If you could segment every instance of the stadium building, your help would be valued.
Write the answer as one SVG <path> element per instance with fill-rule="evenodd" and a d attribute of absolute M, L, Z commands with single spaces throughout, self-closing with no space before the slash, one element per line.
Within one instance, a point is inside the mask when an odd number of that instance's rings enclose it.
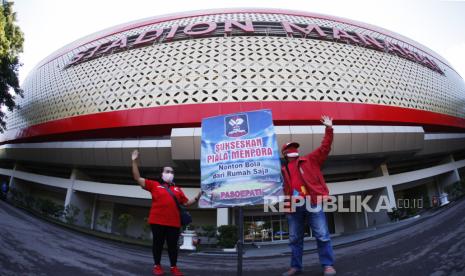
<path fill-rule="evenodd" d="M 143 224 L 150 205 L 150 194 L 142 189 L 132 180 L 130 154 L 133 149 L 140 149 L 142 176 L 156 179 L 161 165 L 172 165 L 176 171 L 175 180 L 191 198 L 198 192 L 200 185 L 200 155 L 201 119 L 209 116 L 261 109 L 272 109 L 279 146 L 290 139 L 301 143 L 301 153 L 307 153 L 321 144 L 324 128 L 319 121 L 322 113 L 334 118 L 335 134 L 332 150 L 323 170 L 331 195 L 373 195 L 372 206 L 382 194 L 401 210 L 405 199 L 422 199 L 425 207 L 465 175 L 465 81 L 445 59 L 426 47 L 408 38 L 382 28 L 351 20 L 307 12 L 269 9 L 227 9 L 190 12 L 150 18 L 120 25 L 90 35 L 65 46 L 46 58 L 34 68 L 23 83 L 24 97 L 17 100 L 22 108 L 8 114 L 7 131 L 1 136 L 0 175 L 26 201 L 46 198 L 62 206 L 73 205 L 80 208 L 77 223 L 97 230 L 119 233 L 118 217 L 127 212 L 135 218 L 127 231 L 136 238 L 144 234 Z M 263 212 L 263 206 L 245 207 L 245 241 L 249 242 L 286 240 L 288 230 L 285 214 Z M 327 213 L 331 232 L 337 234 L 350 232 L 387 223 L 390 219 L 386 212 L 374 213 L 361 212 L 349 213 Z M 195 226 L 235 224 L 234 209 L 201 209 L 193 207 L 191 211 Z M 103 216 L 110 216 L 110 226 L 98 222 Z"/>

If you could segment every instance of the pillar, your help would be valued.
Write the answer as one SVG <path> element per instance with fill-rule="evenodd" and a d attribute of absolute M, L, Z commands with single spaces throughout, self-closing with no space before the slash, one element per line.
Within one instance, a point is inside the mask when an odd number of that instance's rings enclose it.
<path fill-rule="evenodd" d="M 227 208 L 217 208 L 217 227 L 224 225 L 229 225 L 229 209 Z"/>
<path fill-rule="evenodd" d="M 70 177 L 71 183 L 70 187 L 67 188 L 67 192 L 64 205 L 65 207 L 69 205 L 75 206 L 75 207 L 79 208 L 79 213 L 76 217 L 76 221 L 75 224 L 82 226 L 87 226 L 85 220 L 85 214 L 86 210 L 90 210 L 92 216 L 91 223 L 89 226 L 92 230 L 94 224 L 93 222 L 95 214 L 95 197 L 90 194 L 85 193 L 74 190 L 74 184 L 80 172 L 76 169 L 73 169 Z"/>
<path fill-rule="evenodd" d="M 384 224 L 390 222 L 390 219 L 388 215 L 387 210 L 383 209 L 376 213 L 375 210 L 382 197 L 387 197 L 389 206 L 391 208 L 395 207 L 395 202 L 393 189 L 391 184 L 380 189 L 372 190 L 367 193 L 373 196 L 367 205 L 374 211 L 367 214 L 368 226 L 376 226 Z M 385 206 L 385 204 L 382 205 Z"/>
<path fill-rule="evenodd" d="M 76 177 L 76 173 L 77 173 L 76 169 L 73 169 L 70 177 L 71 183 L 71 184 L 67 189 L 66 197 L 65 198 L 65 204 L 64 202 L 65 209 L 70 203 L 71 205 L 71 202 L 74 190 L 73 191 L 74 184 Z"/>
<path fill-rule="evenodd" d="M 383 194 L 387 195 L 390 205 L 391 208 L 396 208 L 396 201 L 394 192 L 393 188 L 391 184 L 387 184 L 383 190 Z M 383 176 L 389 176 L 389 172 L 386 163 L 384 163 L 380 165 L 381 171 Z"/>
<path fill-rule="evenodd" d="M 9 183 L 8 182 L 9 188 L 10 190 L 16 187 L 13 185 L 15 185 L 14 180 L 15 174 L 17 167 L 17 163 L 15 163 L 15 166 L 14 164 L 12 175 L 10 176 Z"/>

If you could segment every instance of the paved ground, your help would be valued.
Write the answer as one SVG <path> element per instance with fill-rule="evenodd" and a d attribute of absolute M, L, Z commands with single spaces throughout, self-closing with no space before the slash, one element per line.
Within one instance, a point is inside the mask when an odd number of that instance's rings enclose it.
<path fill-rule="evenodd" d="M 0 201 L 0 275 L 150 275 L 152 262 L 150 249 L 111 242 L 80 234 L 43 221 Z M 382 237 L 335 250 L 337 263 L 338 275 L 435 275 L 465 275 L 465 199 L 438 214 L 422 221 L 410 227 Z M 181 253 L 179 265 L 187 275 L 235 275 L 236 261 L 230 257 L 197 256 Z M 289 256 L 244 259 L 244 275 L 278 275 L 288 267 Z M 321 275 L 316 253 L 304 254 L 305 275 Z M 162 263 L 168 264 L 165 256 Z"/>
<path fill-rule="evenodd" d="M 389 223 L 361 230 L 343 235 L 332 235 L 332 241 L 333 247 L 341 247 L 348 246 L 361 241 L 365 241 L 369 239 L 374 239 L 392 232 L 397 231 L 410 226 L 428 218 L 436 215 L 446 209 L 441 207 L 441 209 L 429 210 L 424 212 L 420 215 L 406 219 L 397 222 Z M 280 241 L 276 242 L 263 244 L 258 243 L 254 246 L 246 243 L 246 249 L 244 253 L 244 258 L 266 257 L 290 255 L 289 247 L 287 241 Z M 317 251 L 316 239 L 309 239 L 304 241 L 304 252 L 312 253 Z M 205 250 L 196 254 L 202 255 L 217 253 L 213 250 Z"/>

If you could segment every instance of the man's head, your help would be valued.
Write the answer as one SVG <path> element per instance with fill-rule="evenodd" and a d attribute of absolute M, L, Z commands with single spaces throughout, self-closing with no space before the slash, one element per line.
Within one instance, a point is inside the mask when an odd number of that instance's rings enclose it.
<path fill-rule="evenodd" d="M 162 168 L 161 176 L 162 180 L 166 182 L 167 183 L 172 183 L 174 178 L 174 169 L 172 167 L 166 166 Z"/>
<path fill-rule="evenodd" d="M 300 145 L 296 142 L 287 142 L 289 143 L 285 143 L 282 147 L 282 153 L 285 159 L 290 160 L 296 159 L 299 155 L 298 149 Z"/>

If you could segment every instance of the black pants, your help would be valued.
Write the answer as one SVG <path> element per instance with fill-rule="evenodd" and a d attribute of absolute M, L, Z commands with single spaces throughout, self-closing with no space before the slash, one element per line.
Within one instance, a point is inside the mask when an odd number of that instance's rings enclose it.
<path fill-rule="evenodd" d="M 153 237 L 153 244 L 152 248 L 154 261 L 155 265 L 160 265 L 162 252 L 165 241 L 166 239 L 168 251 L 171 266 L 176 266 L 177 261 L 178 249 L 178 241 L 180 233 L 180 229 L 178 227 L 164 226 L 166 225 L 151 224 L 151 226 Z"/>

